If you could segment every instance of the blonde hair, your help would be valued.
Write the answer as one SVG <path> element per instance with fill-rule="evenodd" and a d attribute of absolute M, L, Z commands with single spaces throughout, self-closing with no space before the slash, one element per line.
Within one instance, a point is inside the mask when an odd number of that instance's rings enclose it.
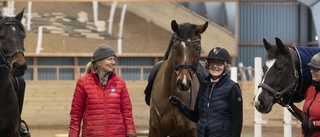
<path fill-rule="evenodd" d="M 91 72 L 91 71 L 97 69 L 97 64 L 99 63 L 95 62 L 93 64 L 91 61 L 87 63 L 84 74 L 92 73 Z M 98 62 L 99 62 L 99 61 L 98 60 Z"/>

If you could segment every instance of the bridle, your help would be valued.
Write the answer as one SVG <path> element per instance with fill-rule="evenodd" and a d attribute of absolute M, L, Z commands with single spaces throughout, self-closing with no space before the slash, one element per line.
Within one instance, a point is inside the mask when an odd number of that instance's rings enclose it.
<path fill-rule="evenodd" d="M 296 52 L 294 51 L 292 50 L 294 49 L 289 48 L 289 51 L 291 55 L 291 61 L 292 63 L 293 71 L 295 78 L 292 84 L 287 87 L 281 91 L 278 91 L 278 92 L 275 90 L 270 86 L 264 83 L 260 83 L 258 86 L 258 88 L 262 88 L 267 89 L 267 91 L 271 92 L 275 98 L 277 103 L 282 106 L 284 107 L 290 103 L 291 103 L 293 96 L 292 96 L 297 90 L 299 77 L 299 73 L 296 68 L 296 63 L 297 59 L 295 57 Z M 283 100 L 283 98 L 285 95 L 289 95 L 290 96 L 289 103 L 285 103 Z M 291 92 L 292 91 L 294 92 Z"/>
<path fill-rule="evenodd" d="M 284 89 L 278 92 L 273 88 L 267 84 L 263 83 L 258 84 L 258 88 L 263 88 L 272 93 L 275 98 L 277 103 L 283 107 L 286 107 L 295 117 L 301 121 L 302 121 L 302 117 L 298 115 L 296 111 L 292 109 L 291 103 L 292 105 L 293 101 L 294 94 L 297 92 L 299 77 L 299 72 L 296 68 L 296 62 L 300 61 L 295 57 L 297 57 L 297 53 L 293 49 L 289 48 L 289 53 L 290 51 L 292 65 L 294 78 L 293 83 Z M 284 96 L 289 96 L 289 99 L 287 103 L 283 102 Z"/>
<path fill-rule="evenodd" d="M 5 54 L 3 50 L 4 49 L 0 49 L 0 53 L 1 59 L 3 63 L 1 64 L 0 65 L 1 70 L 3 68 L 10 70 L 11 69 L 10 65 L 11 61 L 16 54 L 21 53 L 24 57 L 24 51 L 22 50 L 16 50 L 16 52 L 9 54 Z M 18 25 L 21 30 L 25 33 L 24 27 L 23 26 L 21 22 L 15 18 L 8 17 L 10 18 L 4 17 L 0 22 L 0 28 L 1 30 L 4 25 Z"/>
<path fill-rule="evenodd" d="M 11 61 L 16 54 L 19 53 L 21 53 L 24 57 L 24 55 L 23 51 L 20 51 L 20 50 L 14 53 L 8 55 L 7 53 L 7 55 L 2 51 L 4 50 L 0 49 L 1 60 L 5 63 L 1 64 L 0 63 L 0 68 L 4 68 L 9 70 L 11 69 L 10 65 Z"/>
<path fill-rule="evenodd" d="M 173 65 L 175 73 L 178 74 L 179 74 L 179 70 L 182 69 L 187 69 L 189 72 L 191 76 L 192 72 L 190 72 L 190 69 L 195 73 L 197 69 L 198 61 L 196 65 L 188 64 L 181 64 L 175 65 L 174 61 L 173 60 Z M 166 105 L 165 109 L 164 109 L 161 113 L 157 107 L 156 102 L 154 100 L 153 93 L 151 97 L 154 105 L 154 107 L 156 112 L 158 116 L 160 116 L 165 112 L 168 107 L 170 102 Z M 187 43 L 201 42 L 201 39 L 198 39 L 194 40 L 186 42 Z M 189 95 L 190 102 L 189 106 L 191 106 L 192 98 L 192 88 L 190 91 L 190 97 Z M 175 35 L 174 38 L 179 40 L 182 41 L 183 41 L 183 39 L 178 37 L 178 36 Z M 185 118 L 184 122 L 180 123 L 177 123 L 180 125 L 186 122 L 188 120 L 186 119 Z M 178 91 L 178 89 L 176 88 L 171 92 Z M 201 45 L 200 47 L 200 51 L 201 51 Z M 175 56 L 172 57 L 175 58 Z M 174 48 L 173 46 L 172 48 Z M 200 52 L 198 53 L 200 54 Z M 177 96 L 176 94 L 175 96 Z M 172 94 L 173 96 L 173 93 Z"/>
<path fill-rule="evenodd" d="M 198 63 L 197 61 L 196 65 L 190 64 L 191 63 L 183 64 L 175 64 L 174 60 L 173 62 L 174 69 L 177 75 L 178 73 L 179 75 L 179 70 L 183 69 L 187 69 L 189 71 L 190 75 L 194 74 L 196 72 Z M 202 39 L 198 39 L 190 41 L 185 41 L 185 43 L 190 43 L 201 42 L 201 40 Z M 176 38 L 177 39 L 181 41 L 183 41 L 183 39 L 179 37 L 176 34 L 174 37 L 174 41 L 173 39 L 174 42 Z M 201 43 L 200 44 L 200 50 L 201 52 Z M 191 72 L 190 73 L 190 68 L 193 71 Z M 201 53 L 199 52 L 199 57 Z M 175 58 L 175 56 L 172 57 Z"/>

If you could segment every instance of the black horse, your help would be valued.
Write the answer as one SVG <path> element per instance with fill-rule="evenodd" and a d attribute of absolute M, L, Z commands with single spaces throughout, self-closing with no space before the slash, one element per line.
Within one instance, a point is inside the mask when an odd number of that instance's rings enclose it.
<path fill-rule="evenodd" d="M 296 117 L 300 120 L 302 120 L 301 116 L 299 116 L 291 109 L 291 105 L 294 101 L 296 103 L 304 100 L 304 94 L 307 87 L 311 85 L 312 80 L 311 75 L 309 68 L 307 64 L 310 60 L 314 54 L 320 52 L 319 48 L 300 46 L 295 47 L 285 46 L 279 38 L 275 38 L 276 42 L 276 46 L 272 45 L 264 39 L 264 45 L 267 52 L 267 59 L 266 63 L 263 67 L 263 75 L 261 83 L 259 85 L 258 91 L 254 98 L 255 109 L 262 113 L 269 113 L 272 109 L 273 104 L 277 103 L 284 107 L 287 107 L 290 112 Z"/>
<path fill-rule="evenodd" d="M 24 28 L 21 22 L 23 15 L 24 9 L 14 17 L 0 17 L 0 84 L 0 135 L 4 137 L 19 137 L 19 127 L 20 121 L 18 100 L 16 94 L 19 88 L 17 80 L 15 77 L 23 76 L 27 68 L 27 64 L 24 57 L 24 39 L 26 35 Z"/>

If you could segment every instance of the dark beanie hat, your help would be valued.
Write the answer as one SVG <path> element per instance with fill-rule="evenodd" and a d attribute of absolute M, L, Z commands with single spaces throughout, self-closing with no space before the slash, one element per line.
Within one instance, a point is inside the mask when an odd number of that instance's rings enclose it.
<path fill-rule="evenodd" d="M 111 56 L 116 56 L 115 51 L 109 46 L 104 44 L 100 44 L 95 50 L 92 57 L 92 61 L 91 59 L 92 62 L 96 62 L 100 60 L 104 59 Z"/>

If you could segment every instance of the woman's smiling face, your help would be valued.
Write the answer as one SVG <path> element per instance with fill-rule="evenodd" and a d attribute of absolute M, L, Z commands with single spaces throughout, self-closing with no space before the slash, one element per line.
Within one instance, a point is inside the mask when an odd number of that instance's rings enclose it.
<path fill-rule="evenodd" d="M 215 79 L 216 79 L 220 77 L 224 71 L 225 67 L 225 62 L 224 60 L 212 59 L 210 60 L 208 60 L 208 68 L 209 72 L 214 80 Z"/>

